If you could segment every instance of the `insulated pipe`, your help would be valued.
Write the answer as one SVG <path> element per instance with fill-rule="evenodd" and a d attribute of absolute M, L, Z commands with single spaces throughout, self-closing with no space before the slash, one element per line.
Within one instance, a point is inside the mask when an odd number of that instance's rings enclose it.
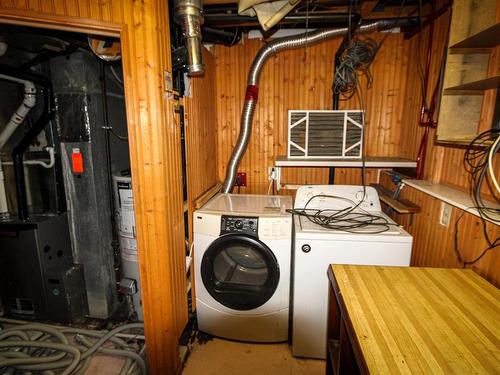
<path fill-rule="evenodd" d="M 24 85 L 24 97 L 23 101 L 11 117 L 4 129 L 0 134 L 0 150 L 2 150 L 8 140 L 12 135 L 20 124 L 22 123 L 29 112 L 36 104 L 36 89 L 34 83 L 30 81 L 28 81 L 2 74 L 0 74 L 0 79 L 7 80 L 13 82 L 19 83 Z"/>
<path fill-rule="evenodd" d="M 3 130 L 0 134 L 0 152 L 20 124 L 22 123 L 29 112 L 36 104 L 36 89 L 33 82 L 2 74 L 0 74 L 0 78 L 9 81 L 19 83 L 24 85 L 24 97 L 23 101 L 13 114 Z M 0 160 L 0 216 L 6 216 L 8 213 L 8 208 L 5 185 L 5 180 L 1 158 Z"/>
<path fill-rule="evenodd" d="M 44 91 L 44 100 L 43 111 L 41 115 L 35 123 L 24 136 L 19 144 L 13 150 L 14 169 L 16 184 L 16 191 L 18 207 L 18 212 L 20 220 L 26 220 L 28 217 L 28 209 L 26 199 L 26 186 L 24 173 L 23 154 L 30 144 L 43 129 L 48 122 L 52 119 L 55 113 L 54 99 L 52 93 L 52 88 L 51 83 L 46 77 L 29 72 L 22 71 L 12 67 L 0 64 L 0 74 L 17 78 L 15 79 L 30 81 L 43 87 Z"/>
<path fill-rule="evenodd" d="M 239 164 L 247 148 L 252 128 L 252 121 L 254 112 L 258 97 L 258 86 L 261 72 L 267 61 L 270 57 L 282 51 L 299 48 L 317 43 L 340 36 L 346 35 L 348 31 L 348 27 L 317 31 L 294 36 L 277 39 L 262 47 L 259 51 L 254 59 L 248 75 L 246 92 L 244 105 L 240 121 L 240 133 L 228 164 L 225 180 L 221 189 L 222 193 L 229 193 L 233 190 Z M 399 25 L 399 20 L 382 20 L 359 26 L 357 33 L 362 34 L 390 28 Z"/>
<path fill-rule="evenodd" d="M 203 9 L 202 0 L 175 0 L 174 5 L 174 21 L 182 27 L 182 31 L 187 51 L 187 56 L 188 62 L 187 67 L 189 76 L 198 76 L 204 74 L 204 65 L 202 60 L 201 25 L 203 21 L 202 13 Z"/>

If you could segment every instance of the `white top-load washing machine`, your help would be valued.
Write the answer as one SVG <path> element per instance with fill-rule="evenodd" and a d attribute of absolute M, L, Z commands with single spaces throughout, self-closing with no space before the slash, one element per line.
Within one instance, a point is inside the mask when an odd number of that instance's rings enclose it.
<path fill-rule="evenodd" d="M 292 208 L 292 201 L 290 197 L 255 195 L 218 194 L 202 208 L 194 213 L 194 250 L 196 305 L 198 325 L 199 330 L 217 336 L 236 340 L 256 342 L 278 342 L 288 340 L 292 233 L 292 214 L 285 211 Z"/>
<path fill-rule="evenodd" d="M 412 246 L 412 236 L 382 212 L 377 191 L 371 187 L 340 185 L 328 185 L 324 186 L 303 186 L 298 189 L 293 209 L 315 215 L 320 209 L 323 217 L 334 215 L 338 218 L 327 226 L 328 220 L 294 214 L 295 232 L 293 277 L 293 327 L 292 350 L 294 356 L 317 358 L 326 358 L 327 317 L 328 303 L 328 284 L 327 271 L 330 264 L 382 265 L 397 266 L 409 266 Z M 359 225 L 360 220 L 373 220 L 366 214 L 375 216 L 374 224 Z M 352 207 L 356 207 L 352 212 L 346 213 Z"/>

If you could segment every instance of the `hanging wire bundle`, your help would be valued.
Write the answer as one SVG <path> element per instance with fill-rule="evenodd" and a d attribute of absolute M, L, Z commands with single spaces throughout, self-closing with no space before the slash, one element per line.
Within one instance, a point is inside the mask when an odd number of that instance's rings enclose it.
<path fill-rule="evenodd" d="M 126 358 L 119 375 L 129 375 L 146 374 L 147 370 L 144 358 L 145 348 L 142 323 L 127 324 L 116 328 L 108 332 L 97 331 L 61 326 L 55 326 L 36 323 L 22 324 L 13 320 L 0 318 L 0 322 L 15 323 L 13 327 L 0 330 L 0 374 L 37 374 L 52 375 L 56 374 L 66 375 L 70 374 L 81 375 L 85 374 L 89 367 L 93 355 L 97 353 Z M 128 334 L 123 334 L 124 331 L 138 331 L 142 331 L 140 335 Z"/>
<path fill-rule="evenodd" d="M 500 210 L 486 206 L 481 196 L 481 190 L 485 182 L 488 171 L 492 169 L 492 158 L 499 149 L 500 130 L 489 130 L 480 134 L 471 142 L 466 151 L 464 157 L 464 162 L 466 170 L 470 173 L 470 193 L 476 207 L 483 218 L 494 221 L 500 222 Z M 495 176 L 490 176 L 493 183 L 497 185 Z"/>
<path fill-rule="evenodd" d="M 480 260 L 486 253 L 500 245 L 500 236 L 495 239 L 491 239 L 487 231 L 486 224 L 486 219 L 496 223 L 500 223 L 500 209 L 488 206 L 483 200 L 481 196 L 481 191 L 485 183 L 488 179 L 487 175 L 489 174 L 489 181 L 495 188 L 497 194 L 500 193 L 500 189 L 495 175 L 493 171 L 493 158 L 500 147 L 500 130 L 496 129 L 492 129 L 479 134 L 468 146 L 464 155 L 464 165 L 470 177 L 470 194 L 474 204 L 474 208 L 478 210 L 482 223 L 483 233 L 488 245 L 474 260 L 464 260 L 461 255 L 458 246 L 458 225 L 465 212 L 464 210 L 455 223 L 455 252 L 460 263 L 463 265 L 473 264 Z"/>
<path fill-rule="evenodd" d="M 370 66 L 374 59 L 380 45 L 374 40 L 370 38 L 365 38 L 355 37 L 350 40 L 340 58 L 339 63 L 335 70 L 334 81 L 334 85 L 333 89 L 335 94 L 339 94 L 345 99 L 349 99 L 355 94 L 359 81 L 359 75 L 363 74 L 367 77 L 368 83 L 368 87 L 370 87 L 373 79 L 370 70 Z"/>

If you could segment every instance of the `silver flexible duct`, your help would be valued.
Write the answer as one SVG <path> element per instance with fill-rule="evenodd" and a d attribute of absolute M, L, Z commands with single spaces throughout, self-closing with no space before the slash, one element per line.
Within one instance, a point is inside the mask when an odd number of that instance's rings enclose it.
<path fill-rule="evenodd" d="M 322 30 L 284 38 L 277 39 L 262 47 L 259 51 L 254 59 L 248 75 L 246 96 L 240 122 L 240 133 L 228 164 L 226 175 L 221 191 L 223 193 L 229 193 L 233 190 L 239 164 L 247 148 L 251 133 L 253 116 L 258 97 L 258 88 L 261 71 L 270 57 L 282 51 L 304 47 L 304 46 L 316 44 L 323 41 L 348 34 L 348 27 L 328 30 Z M 382 20 L 363 25 L 357 29 L 357 33 L 362 34 L 390 28 L 397 25 L 399 20 Z"/>
<path fill-rule="evenodd" d="M 181 26 L 187 51 L 187 67 L 189 76 L 198 76 L 204 74 L 204 65 L 202 59 L 201 27 L 200 27 L 204 20 L 202 16 L 203 7 L 202 0 L 175 0 L 174 5 L 174 21 Z"/>

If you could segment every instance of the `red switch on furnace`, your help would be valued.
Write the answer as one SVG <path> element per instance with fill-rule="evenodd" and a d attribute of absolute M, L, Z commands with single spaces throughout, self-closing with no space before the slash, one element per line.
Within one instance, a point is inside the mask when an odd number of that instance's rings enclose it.
<path fill-rule="evenodd" d="M 79 148 L 73 148 L 72 151 L 72 167 L 73 173 L 75 173 L 80 174 L 84 172 L 83 157 L 83 156 Z"/>

